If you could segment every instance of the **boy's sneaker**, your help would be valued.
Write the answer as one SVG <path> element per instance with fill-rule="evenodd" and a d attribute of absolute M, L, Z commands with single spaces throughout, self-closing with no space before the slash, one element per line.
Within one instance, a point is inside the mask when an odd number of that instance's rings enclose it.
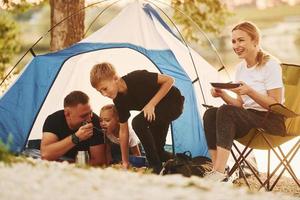
<path fill-rule="evenodd" d="M 169 159 L 173 159 L 174 157 L 173 153 L 167 151 L 163 151 L 160 155 L 160 158 L 162 162 L 165 162 L 169 160 Z"/>
<path fill-rule="evenodd" d="M 204 175 L 204 179 L 207 180 L 213 181 L 216 182 L 222 182 L 227 180 L 227 174 L 223 173 L 213 170 L 209 172 Z"/>
<path fill-rule="evenodd" d="M 162 165 L 156 165 L 154 166 L 150 166 L 151 170 L 152 168 L 152 173 L 155 174 L 161 175 L 160 174 L 163 168 Z"/>

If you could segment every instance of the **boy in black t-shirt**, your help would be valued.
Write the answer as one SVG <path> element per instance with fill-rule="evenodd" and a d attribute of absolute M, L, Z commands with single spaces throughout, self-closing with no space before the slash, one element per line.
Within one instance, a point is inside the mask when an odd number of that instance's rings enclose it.
<path fill-rule="evenodd" d="M 134 71 L 122 77 L 118 77 L 114 68 L 110 63 L 102 63 L 94 66 L 90 73 L 90 77 L 91 85 L 104 96 L 112 98 L 119 114 L 120 128 L 120 142 L 122 154 L 123 167 L 127 168 L 129 167 L 128 156 L 128 119 L 130 116 L 130 110 L 138 110 L 142 112 L 135 117 L 132 122 L 132 127 L 139 138 L 144 148 L 150 166 L 155 173 L 159 173 L 162 167 L 162 161 L 165 161 L 171 157 L 171 155 L 164 151 L 164 147 L 166 139 L 168 128 L 171 122 L 176 119 L 181 115 L 183 108 L 184 98 L 176 87 L 173 86 L 174 80 L 169 76 L 161 74 L 149 72 L 145 70 L 140 70 Z"/>
<path fill-rule="evenodd" d="M 41 150 L 42 158 L 48 160 L 56 160 L 62 156 L 66 157 L 70 159 L 74 159 L 78 151 L 88 151 L 90 156 L 90 165 L 102 165 L 106 164 L 106 158 L 104 141 L 103 137 L 104 137 L 99 125 L 99 119 L 97 115 L 92 112 L 89 103 L 89 99 L 87 95 L 80 91 L 74 91 L 65 97 L 64 102 L 64 110 L 60 110 L 48 116 L 44 123 L 43 130 L 43 135 L 41 143 Z M 83 122 L 88 122 L 84 125 L 82 125 Z"/>

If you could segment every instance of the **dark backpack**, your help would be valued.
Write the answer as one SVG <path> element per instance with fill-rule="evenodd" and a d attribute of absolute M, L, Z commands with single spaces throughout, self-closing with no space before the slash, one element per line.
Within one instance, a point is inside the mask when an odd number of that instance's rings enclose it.
<path fill-rule="evenodd" d="M 162 175 L 173 174 L 181 174 L 186 177 L 189 177 L 193 175 L 201 177 L 203 177 L 205 173 L 211 171 L 213 167 L 211 160 L 212 159 L 206 158 L 208 157 L 199 156 L 192 158 L 191 154 L 188 150 L 187 152 L 181 153 L 177 153 L 175 157 L 176 158 L 171 159 L 166 162 L 165 163 L 161 172 Z"/>

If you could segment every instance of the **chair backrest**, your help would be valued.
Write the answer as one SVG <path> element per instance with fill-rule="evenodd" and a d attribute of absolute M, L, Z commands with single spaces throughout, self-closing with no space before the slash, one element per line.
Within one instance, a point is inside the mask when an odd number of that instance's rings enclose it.
<path fill-rule="evenodd" d="M 282 66 L 283 74 L 283 80 L 285 88 L 285 106 L 294 112 L 300 114 L 300 65 L 282 63 L 281 66 Z M 300 135 L 300 117 L 295 117 L 293 118 L 289 118 L 286 120 L 287 134 L 290 135 Z"/>
<path fill-rule="evenodd" d="M 294 112 L 299 114 L 300 112 L 300 65 L 282 63 L 283 81 L 285 89 L 285 101 L 284 106 Z M 256 149 L 271 149 L 267 143 L 263 137 L 262 134 L 272 143 L 273 147 L 276 147 L 300 135 L 300 117 L 289 117 L 285 122 L 287 130 L 287 134 L 285 137 L 277 136 L 263 132 L 253 139 L 249 147 Z M 237 141 L 246 146 L 248 142 L 259 130 L 253 129 L 247 135 L 242 138 L 237 139 Z"/>

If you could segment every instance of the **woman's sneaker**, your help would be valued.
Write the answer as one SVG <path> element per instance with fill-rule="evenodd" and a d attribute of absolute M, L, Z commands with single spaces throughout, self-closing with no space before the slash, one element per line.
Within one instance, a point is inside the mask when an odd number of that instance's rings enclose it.
<path fill-rule="evenodd" d="M 227 180 L 227 174 L 223 173 L 213 170 L 209 172 L 204 175 L 204 179 L 207 180 L 213 181 L 216 182 L 222 182 Z"/>

